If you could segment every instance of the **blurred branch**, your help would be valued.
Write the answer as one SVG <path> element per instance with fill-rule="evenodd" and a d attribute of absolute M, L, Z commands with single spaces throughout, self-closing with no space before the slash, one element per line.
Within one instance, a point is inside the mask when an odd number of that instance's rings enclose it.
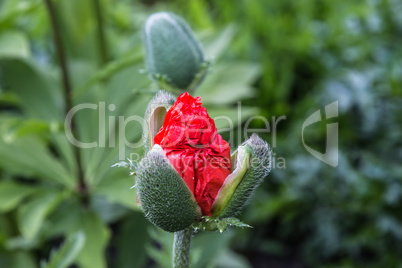
<path fill-rule="evenodd" d="M 63 45 L 61 37 L 59 32 L 60 26 L 58 22 L 56 12 L 51 0 L 44 0 L 45 2 L 49 17 L 52 31 L 53 35 L 53 40 L 56 52 L 61 70 L 62 80 L 64 91 L 64 98 L 66 103 L 65 108 L 66 115 L 72 107 L 72 103 L 71 96 L 72 89 L 70 81 L 70 77 L 65 54 Z"/>
<path fill-rule="evenodd" d="M 101 0 L 92 0 L 97 24 L 97 33 L 99 52 L 101 60 L 101 65 L 104 65 L 109 60 L 108 49 L 105 35 L 103 19 L 102 7 Z"/>
<path fill-rule="evenodd" d="M 53 35 L 53 40 L 57 56 L 61 71 L 62 83 L 64 91 L 65 109 L 66 116 L 73 107 L 72 96 L 72 90 L 65 52 L 63 45 L 62 40 L 60 33 L 60 26 L 57 17 L 56 11 L 54 6 L 51 0 L 44 0 L 47 10 L 50 21 L 52 31 Z M 76 161 L 78 172 L 78 179 L 79 181 L 78 190 L 81 195 L 83 204 L 86 205 L 88 202 L 88 191 L 87 186 L 84 179 L 83 167 L 82 167 L 80 150 L 77 146 L 73 146 L 74 153 Z M 71 132 L 75 133 L 76 130 L 74 117 L 71 121 Z"/>

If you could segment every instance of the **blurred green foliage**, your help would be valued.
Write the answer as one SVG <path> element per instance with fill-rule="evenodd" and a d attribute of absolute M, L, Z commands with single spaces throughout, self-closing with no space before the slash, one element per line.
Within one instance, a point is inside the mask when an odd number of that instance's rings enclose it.
<path fill-rule="evenodd" d="M 124 169 L 109 167 L 117 162 L 122 149 L 124 158 L 133 153 L 142 154 L 142 150 L 126 148 L 121 133 L 132 143 L 141 139 L 141 125 L 132 123 L 99 136 L 99 128 L 106 128 L 120 116 L 143 115 L 146 105 L 156 88 L 140 70 L 144 68 L 141 27 L 147 16 L 155 11 L 168 10 L 183 16 L 196 31 L 206 52 L 206 58 L 213 61 L 208 77 L 197 91 L 212 116 L 225 115 L 243 123 L 252 115 L 259 114 L 268 118 L 286 116 L 278 125 L 276 131 L 262 135 L 273 147 L 277 162 L 281 156 L 286 160 L 286 168 L 274 168 L 241 218 L 255 228 L 196 235 L 192 249 L 193 267 L 363 267 L 400 267 L 402 252 L 402 218 L 401 209 L 402 185 L 402 46 L 402 4 L 399 0 L 343 1 L 271 1 L 233 1 L 175 0 L 168 4 L 162 1 L 96 0 L 52 0 L 68 65 L 73 104 L 92 103 L 98 105 L 96 110 L 86 109 L 76 113 L 76 135 L 81 142 L 105 141 L 105 147 L 80 149 L 81 164 L 79 168 L 74 147 L 66 138 L 64 124 L 66 101 L 60 67 L 48 12 L 44 0 L 5 0 L 0 3 L 0 267 L 31 268 L 43 263 L 43 267 L 67 267 L 72 263 L 84 268 L 119 267 L 165 267 L 169 261 L 172 235 L 156 229 L 146 221 L 135 205 L 133 182 Z M 339 104 L 339 165 L 335 169 L 314 158 L 304 148 L 301 141 L 301 130 L 304 120 L 315 111 L 336 100 Z M 307 145 L 323 150 L 326 138 L 325 121 L 305 132 Z M 104 102 L 105 126 L 99 120 L 99 111 Z M 242 100 L 242 114 L 238 119 L 236 106 Z M 265 126 L 256 119 L 251 125 L 256 128 Z M 229 127 L 219 119 L 217 129 Z M 109 146 L 109 140 L 114 141 L 115 147 Z M 107 109 L 114 103 L 115 109 Z"/>

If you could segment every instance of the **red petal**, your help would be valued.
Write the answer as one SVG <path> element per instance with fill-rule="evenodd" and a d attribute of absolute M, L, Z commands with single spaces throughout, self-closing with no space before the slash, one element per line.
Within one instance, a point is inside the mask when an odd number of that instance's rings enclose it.
<path fill-rule="evenodd" d="M 193 98 L 186 92 L 179 96 L 166 115 L 164 123 L 158 134 L 154 137 L 154 143 L 161 145 L 168 159 L 182 177 L 185 182 L 193 194 L 204 215 L 211 215 L 210 208 L 215 199 L 217 194 L 225 179 L 231 173 L 230 152 L 230 148 L 228 144 L 217 132 L 214 122 L 209 116 L 205 108 L 201 104 L 201 97 Z"/>

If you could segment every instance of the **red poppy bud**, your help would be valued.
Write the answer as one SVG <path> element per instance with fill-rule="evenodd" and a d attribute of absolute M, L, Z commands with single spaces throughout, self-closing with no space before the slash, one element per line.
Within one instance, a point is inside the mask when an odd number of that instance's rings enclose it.
<path fill-rule="evenodd" d="M 205 108 L 201 105 L 201 101 L 200 97 L 194 98 L 186 92 L 179 96 L 166 115 L 164 123 L 158 134 L 154 138 L 154 143 L 160 145 L 163 149 L 167 158 L 183 179 L 193 194 L 203 214 L 203 215 L 211 216 L 211 207 L 218 193 L 226 178 L 231 172 L 230 149 L 228 144 L 217 132 L 214 122 L 209 116 Z"/>
<path fill-rule="evenodd" d="M 201 103 L 200 97 L 193 98 L 187 92 L 180 95 L 171 107 L 174 97 L 166 92 L 160 92 L 151 101 L 147 109 L 145 120 L 147 126 L 144 131 L 145 146 L 152 149 L 148 151 L 136 169 L 139 200 L 147 218 L 156 225 L 167 231 L 173 232 L 184 229 L 193 224 L 194 228 L 223 231 L 228 226 L 246 226 L 229 217 L 236 216 L 247 202 L 256 188 L 270 171 L 271 165 L 271 151 L 267 143 L 254 134 L 236 150 L 231 158 L 229 144 L 218 134 L 214 123 Z"/>

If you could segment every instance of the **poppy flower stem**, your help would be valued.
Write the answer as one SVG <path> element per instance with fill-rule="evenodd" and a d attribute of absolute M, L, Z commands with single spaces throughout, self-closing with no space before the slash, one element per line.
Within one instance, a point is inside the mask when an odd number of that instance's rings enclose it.
<path fill-rule="evenodd" d="M 191 226 L 188 228 L 174 233 L 173 252 L 173 267 L 176 268 L 189 268 L 190 266 L 190 255 L 191 237 L 193 233 L 193 227 Z"/>

